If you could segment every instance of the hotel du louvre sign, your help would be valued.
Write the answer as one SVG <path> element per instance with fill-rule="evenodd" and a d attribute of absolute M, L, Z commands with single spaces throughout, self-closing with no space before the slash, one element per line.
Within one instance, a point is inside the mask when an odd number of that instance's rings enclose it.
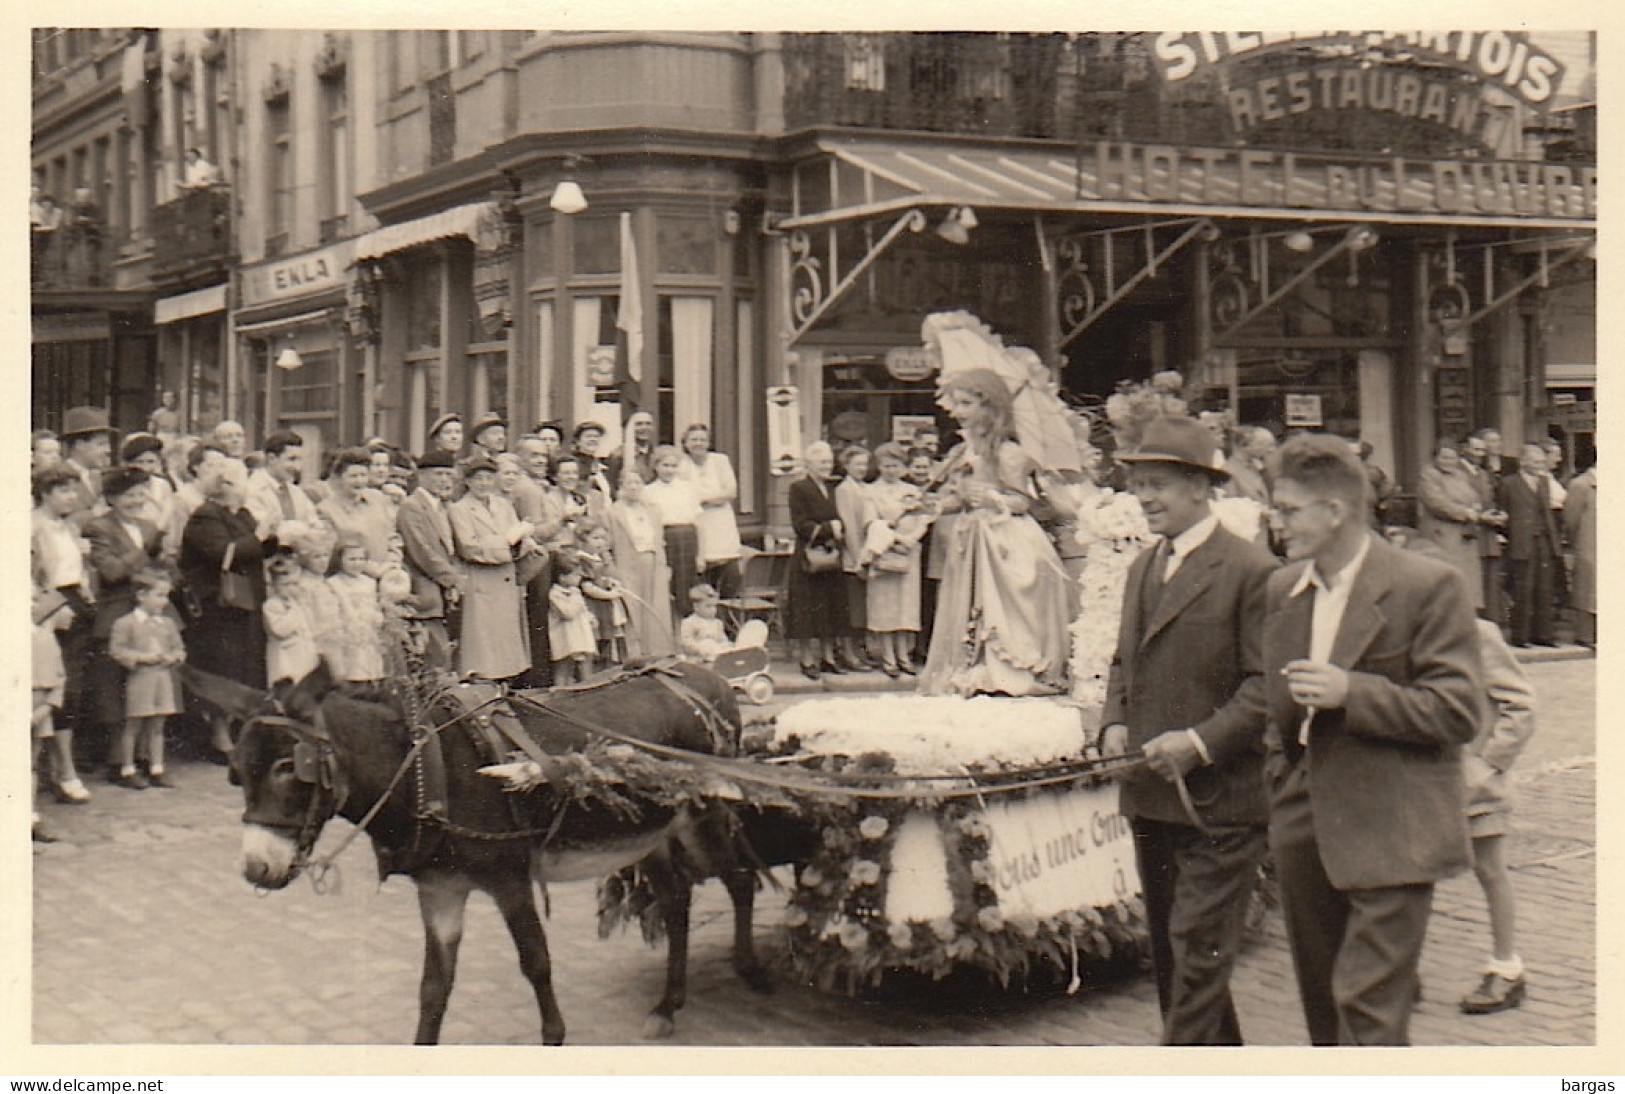
<path fill-rule="evenodd" d="M 1596 168 L 1532 162 L 1425 159 L 1299 153 L 1243 148 L 1204 148 L 1103 141 L 1080 150 L 1077 179 L 1079 199 L 1163 202 L 1319 210 L 1543 218 L 1588 221 L 1596 216 Z"/>

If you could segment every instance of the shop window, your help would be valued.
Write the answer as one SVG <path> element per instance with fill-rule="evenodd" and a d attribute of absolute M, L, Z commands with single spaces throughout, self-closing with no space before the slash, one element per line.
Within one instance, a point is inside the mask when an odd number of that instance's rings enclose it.
<path fill-rule="evenodd" d="M 887 369 L 883 355 L 845 356 L 832 353 L 825 361 L 822 398 L 824 436 L 839 449 L 842 445 L 859 444 L 869 448 L 894 439 L 909 440 L 917 427 L 937 419 L 934 377 L 918 381 L 897 380 Z"/>
<path fill-rule="evenodd" d="M 714 275 L 716 271 L 716 227 L 712 220 L 705 218 L 661 215 L 657 222 L 657 247 L 658 269 L 660 273 Z"/>
<path fill-rule="evenodd" d="M 1295 427 L 1360 437 L 1362 424 L 1361 383 L 1358 352 L 1341 350 L 1240 350 L 1236 356 L 1236 381 L 1240 404 L 1238 417 L 1241 422 L 1268 426 L 1279 435 Z"/>
<path fill-rule="evenodd" d="M 299 415 L 336 412 L 338 402 L 338 371 L 335 353 L 330 350 L 301 352 L 302 365 L 299 369 L 281 373 L 280 410 L 283 415 Z"/>

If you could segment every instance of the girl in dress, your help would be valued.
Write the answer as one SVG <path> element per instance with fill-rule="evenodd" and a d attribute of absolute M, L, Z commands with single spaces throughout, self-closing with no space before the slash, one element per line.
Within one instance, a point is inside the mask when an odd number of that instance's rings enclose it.
<path fill-rule="evenodd" d="M 167 716 L 181 712 L 174 668 L 187 660 L 178 625 L 167 609 L 173 582 L 162 572 L 140 571 L 131 579 L 136 588 L 136 607 L 115 621 L 109 640 L 109 655 L 127 671 L 125 691 L 125 722 L 115 742 L 114 761 L 118 769 L 110 782 L 136 791 L 150 786 L 168 788 L 174 785 L 165 776 L 164 733 Z M 148 761 L 145 778 L 136 770 L 135 759 L 138 742 Z"/>
<path fill-rule="evenodd" d="M 599 664 L 621 664 L 627 657 L 626 627 L 629 618 L 623 600 L 621 583 L 615 576 L 610 534 L 607 528 L 594 522 L 582 525 L 581 532 L 584 549 L 577 556 L 583 572 L 582 594 L 594 619 L 598 643 Z"/>
<path fill-rule="evenodd" d="M 703 508 L 698 493 L 692 484 L 677 478 L 682 455 L 674 446 L 662 445 L 655 449 L 652 460 L 657 481 L 645 485 L 644 496 L 661 511 L 667 559 L 671 572 L 670 600 L 672 618 L 680 618 L 688 604 L 688 590 L 702 581 L 704 562 L 700 555 L 697 527 Z"/>
<path fill-rule="evenodd" d="M 315 628 L 301 598 L 302 570 L 297 560 L 290 555 L 278 555 L 269 565 L 271 592 L 262 609 L 267 636 L 267 680 L 273 683 L 285 679 L 299 681 L 316 668 L 320 659 L 315 638 Z"/>
<path fill-rule="evenodd" d="M 916 674 L 910 655 L 920 627 L 921 542 L 930 525 L 920 487 L 904 480 L 908 454 L 901 445 L 894 442 L 881 445 L 874 454 L 881 477 L 868 487 L 867 519 L 858 559 L 867 571 L 867 621 L 886 675 L 895 679 L 902 673 Z"/>
<path fill-rule="evenodd" d="M 337 680 L 355 683 L 372 683 L 381 680 L 384 675 L 381 635 L 384 620 L 379 598 L 377 581 L 367 574 L 368 555 L 365 543 L 358 536 L 344 535 L 339 539 L 334 552 L 333 571 L 327 578 L 328 587 L 336 594 L 339 611 L 339 625 L 342 647 L 338 664 L 334 666 Z"/>
<path fill-rule="evenodd" d="M 555 686 L 572 684 L 582 679 L 591 671 L 593 655 L 597 647 L 595 620 L 587 607 L 581 588 L 584 575 L 579 563 L 573 558 L 559 564 L 549 596 L 549 635 Z"/>

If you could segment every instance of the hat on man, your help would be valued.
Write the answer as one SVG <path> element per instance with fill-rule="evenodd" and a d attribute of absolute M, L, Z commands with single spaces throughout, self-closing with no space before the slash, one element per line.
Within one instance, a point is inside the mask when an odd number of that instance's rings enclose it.
<path fill-rule="evenodd" d="M 591 420 L 585 420 L 576 425 L 572 433 L 572 440 L 579 440 L 586 432 L 596 432 L 602 436 L 606 433 L 606 429 L 601 423 Z"/>
<path fill-rule="evenodd" d="M 1200 470 L 1217 479 L 1227 479 L 1231 476 L 1225 467 L 1224 458 L 1210 430 L 1198 421 L 1187 417 L 1163 416 L 1152 420 L 1145 428 L 1140 446 L 1134 451 L 1117 453 L 1114 458 L 1123 463 L 1160 463 L 1180 465 Z"/>
<path fill-rule="evenodd" d="M 63 427 L 58 434 L 64 441 L 96 433 L 106 433 L 111 436 L 117 432 L 109 424 L 108 412 L 104 409 L 92 406 L 79 406 L 67 410 L 64 415 Z"/>
<path fill-rule="evenodd" d="M 464 477 L 471 476 L 477 472 L 488 471 L 494 473 L 498 471 L 497 463 L 486 455 L 479 455 L 467 461 L 463 468 Z"/>
<path fill-rule="evenodd" d="M 433 468 L 455 468 L 457 464 L 455 454 L 445 450 L 441 450 L 423 454 L 417 458 L 417 466 L 420 471 Z"/>
<path fill-rule="evenodd" d="M 462 419 L 460 414 L 455 412 L 450 412 L 442 415 L 435 420 L 428 431 L 428 436 L 433 437 L 439 434 L 442 429 L 447 425 L 453 422 L 461 423 Z"/>
<path fill-rule="evenodd" d="M 162 452 L 163 442 L 154 434 L 142 431 L 129 434 L 125 439 L 120 450 L 120 461 L 128 465 L 141 456 L 149 452 Z"/>
<path fill-rule="evenodd" d="M 505 427 L 505 422 L 502 417 L 493 412 L 488 411 L 475 419 L 469 430 L 469 436 L 476 440 L 486 429 L 499 426 Z"/>
<path fill-rule="evenodd" d="M 101 485 L 104 498 L 111 499 L 121 496 L 131 490 L 148 482 L 151 476 L 144 470 L 132 467 L 120 467 L 103 472 Z"/>

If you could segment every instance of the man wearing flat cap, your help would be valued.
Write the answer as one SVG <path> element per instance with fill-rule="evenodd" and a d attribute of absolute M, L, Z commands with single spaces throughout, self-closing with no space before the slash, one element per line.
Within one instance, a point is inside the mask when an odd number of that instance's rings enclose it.
<path fill-rule="evenodd" d="M 506 451 L 507 447 L 506 425 L 502 417 L 494 412 L 487 412 L 474 420 L 469 429 L 469 434 L 471 441 L 471 457 L 483 456 L 494 461 L 496 456 Z"/>
<path fill-rule="evenodd" d="M 80 507 L 70 519 L 80 529 L 89 520 L 102 493 L 101 474 L 109 465 L 116 431 L 110 426 L 107 411 L 99 407 L 83 406 L 68 409 L 64 414 L 63 427 L 59 435 L 64 457 L 63 465 L 79 479 Z"/>
<path fill-rule="evenodd" d="M 430 451 L 438 452 L 443 451 L 451 453 L 455 457 L 460 453 L 463 446 L 464 436 L 462 419 L 460 414 L 453 412 L 442 415 L 434 421 L 428 432 Z"/>
<path fill-rule="evenodd" d="M 420 637 L 425 665 L 436 669 L 453 670 L 450 621 L 454 619 L 463 584 L 463 569 L 456 557 L 456 547 L 447 507 L 456 495 L 459 476 L 453 454 L 448 451 L 431 451 L 418 458 L 417 488 L 400 503 L 397 512 L 397 531 L 401 538 L 404 563 L 411 580 L 412 595 L 407 604 L 407 630 L 416 638 Z"/>
<path fill-rule="evenodd" d="M 1240 1045 L 1243 1039 L 1228 984 L 1243 938 L 1253 883 L 1265 851 L 1268 814 L 1261 773 L 1264 692 L 1261 659 L 1265 583 L 1276 562 L 1266 551 L 1223 528 L 1210 506 L 1215 485 L 1229 478 L 1214 434 L 1195 419 L 1168 416 L 1148 424 L 1140 448 L 1116 457 L 1128 466 L 1128 483 L 1159 542 L 1136 559 L 1127 575 L 1117 651 L 1110 672 L 1101 748 L 1106 755 L 1143 754 L 1145 766 L 1130 773 L 1121 785 L 1120 810 L 1130 820 L 1146 906 L 1166 1045 Z"/>

